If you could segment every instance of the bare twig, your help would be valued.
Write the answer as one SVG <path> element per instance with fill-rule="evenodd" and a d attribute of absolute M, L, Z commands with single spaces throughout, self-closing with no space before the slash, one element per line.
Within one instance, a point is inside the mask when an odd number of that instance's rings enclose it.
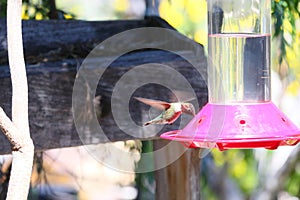
<path fill-rule="evenodd" d="M 14 138 L 15 135 L 18 135 L 18 131 L 17 129 L 12 122 L 7 116 L 2 108 L 0 106 L 0 128 L 11 144 L 13 148 L 13 150 L 18 150 L 22 147 L 21 146 Z"/>

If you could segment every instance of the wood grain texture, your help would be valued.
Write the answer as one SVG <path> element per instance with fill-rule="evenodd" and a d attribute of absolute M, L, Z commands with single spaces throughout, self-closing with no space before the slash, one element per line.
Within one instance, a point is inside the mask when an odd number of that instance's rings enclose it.
<path fill-rule="evenodd" d="M 159 170 L 155 171 L 156 189 L 156 199 L 162 199 L 179 200 L 183 199 L 188 200 L 200 200 L 200 183 L 199 179 L 200 175 L 200 168 L 199 149 L 188 149 L 184 148 L 182 144 L 178 143 L 170 143 L 164 140 L 158 140 L 154 142 L 154 149 L 164 149 L 159 156 L 156 153 L 155 162 L 156 163 L 162 162 L 166 160 L 170 160 L 174 159 L 174 155 L 181 151 L 182 155 L 169 165 Z"/>
<path fill-rule="evenodd" d="M 44 21 L 36 20 L 25 20 L 22 22 L 23 38 L 24 50 L 26 63 L 33 63 L 45 60 L 51 60 L 51 61 L 59 59 L 79 57 L 84 57 L 98 44 L 111 36 L 127 30 L 143 27 L 161 27 L 171 29 L 173 28 L 166 22 L 160 18 L 156 17 L 149 17 L 144 20 L 130 20 L 100 21 L 61 20 L 48 20 Z M 6 19 L 0 19 L 0 64 L 7 63 L 7 48 L 6 25 Z"/>
<path fill-rule="evenodd" d="M 61 25 L 60 22 L 26 22 L 32 24 L 29 29 L 24 28 L 24 44 L 27 55 L 26 59 L 33 62 L 27 62 L 27 68 L 29 91 L 29 114 L 31 134 L 37 151 L 49 149 L 82 145 L 82 141 L 78 135 L 74 122 L 72 111 L 72 95 L 74 82 L 78 68 L 85 57 L 85 53 L 79 53 L 75 56 L 68 57 L 62 49 L 64 47 L 72 44 L 71 39 L 76 29 L 83 30 L 85 26 L 95 26 L 93 30 L 89 30 L 84 33 L 94 45 L 88 45 L 90 49 L 99 41 L 125 29 L 145 26 L 147 20 L 142 20 L 138 21 L 106 22 L 85 22 L 79 21 L 65 22 Z M 183 58 L 173 53 L 165 51 L 152 49 L 141 50 L 128 53 L 120 57 L 110 64 L 101 78 L 96 92 L 96 96 L 101 96 L 100 106 L 96 108 L 100 115 L 98 120 L 106 135 L 103 135 L 90 132 L 84 144 L 133 139 L 137 138 L 144 140 L 158 138 L 159 134 L 165 131 L 178 128 L 178 123 L 165 127 L 158 133 L 150 137 L 143 131 L 133 133 L 129 135 L 123 132 L 117 125 L 112 115 L 110 102 L 112 93 L 115 85 L 120 78 L 127 72 L 137 66 L 147 63 L 158 63 L 166 65 L 183 75 L 191 85 L 195 92 L 200 106 L 203 106 L 207 101 L 207 89 L 205 80 L 200 76 L 206 73 L 206 58 L 202 46 L 193 42 L 193 44 L 199 53 L 195 56 L 194 52 L 186 51 L 180 52 L 180 48 L 174 45 L 174 49 L 188 57 L 200 66 L 201 70 L 201 75 L 192 65 Z M 5 63 L 5 59 L 1 56 L 0 75 L 0 104 L 7 113 L 11 114 L 11 85 L 8 67 Z M 147 87 L 142 87 L 136 91 L 133 95 L 149 98 L 168 100 L 169 96 L 166 93 L 166 88 L 160 87 L 154 84 Z M 141 124 L 149 107 L 131 100 L 130 103 L 130 113 L 131 117 L 137 124 Z M 0 154 L 10 153 L 10 146 L 7 140 L 1 134 L 0 139 Z M 84 49 L 80 44 L 88 44 L 80 37 L 75 36 L 74 45 L 80 45 L 72 49 L 70 54 L 76 54 L 77 48 Z M 60 31 L 55 25 L 62 26 L 69 26 L 73 28 Z M 27 33 L 34 30 L 34 26 L 37 30 L 45 29 L 45 32 Z M 5 55 L 5 48 L 2 46 L 0 49 L 0 55 Z M 3 27 L 1 24 L 0 29 L 0 41 L 3 34 Z M 45 39 L 45 44 L 39 44 L 42 37 Z M 108 57 L 101 57 L 100 60 L 111 59 Z M 179 38 L 184 36 L 178 33 Z M 114 29 L 113 34 L 110 29 Z M 40 33 L 40 38 L 36 36 Z M 46 31 L 49 27 L 53 28 Z M 49 42 L 46 38 L 50 37 Z M 43 52 L 46 47 L 47 51 Z M 100 66 L 93 66 L 96 68 Z"/>

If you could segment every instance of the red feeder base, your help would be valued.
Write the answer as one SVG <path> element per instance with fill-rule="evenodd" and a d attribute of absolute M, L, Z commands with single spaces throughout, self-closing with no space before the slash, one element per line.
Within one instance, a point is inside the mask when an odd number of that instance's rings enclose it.
<path fill-rule="evenodd" d="M 167 132 L 162 134 L 161 138 L 178 141 L 182 143 L 185 146 L 191 148 L 219 148 L 219 150 L 223 150 L 235 148 L 264 148 L 273 150 L 278 148 L 278 146 L 287 146 L 296 145 L 300 140 L 300 130 L 271 102 L 265 102 L 267 103 L 253 104 L 239 104 L 221 105 L 208 103 L 190 122 L 184 129 Z"/>

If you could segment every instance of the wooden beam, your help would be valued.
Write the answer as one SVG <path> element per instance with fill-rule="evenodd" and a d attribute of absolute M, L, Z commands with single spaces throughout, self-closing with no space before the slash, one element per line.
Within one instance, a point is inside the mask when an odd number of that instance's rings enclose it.
<path fill-rule="evenodd" d="M 76 66 L 77 64 L 75 60 L 66 60 L 61 62 L 47 63 L 39 64 L 39 66 L 28 66 L 29 100 L 29 113 L 31 132 L 37 150 L 82 145 L 74 125 L 72 111 L 72 91 L 76 73 Z M 196 76 L 196 70 L 178 56 L 166 52 L 156 51 L 151 52 L 140 52 L 122 57 L 115 62 L 114 66 L 107 68 L 107 73 L 110 74 L 111 79 L 104 79 L 99 88 L 96 95 L 102 96 L 101 102 L 104 115 L 100 120 L 101 126 L 105 128 L 106 135 L 110 141 L 126 140 L 135 138 L 122 132 L 115 123 L 110 110 L 106 110 L 110 105 L 110 96 L 113 89 L 113 83 L 134 66 L 125 66 L 124 62 L 133 58 L 143 58 L 141 63 L 150 62 L 160 62 L 160 59 L 165 59 L 163 63 L 173 67 L 178 71 L 185 75 L 190 82 L 198 97 L 199 104 L 202 105 L 206 102 L 207 96 L 207 91 L 206 86 L 200 75 Z M 1 80 L 0 91 L 0 103 L 6 112 L 10 114 L 11 100 L 11 84 L 6 67 L 0 67 Z M 151 98 L 159 98 L 163 100 L 167 100 L 168 96 L 162 88 L 158 88 L 154 85 L 144 91 L 142 90 L 136 95 Z M 148 108 L 142 105 L 132 110 L 132 117 L 141 120 L 141 112 Z M 7 153 L 10 151 L 8 144 L 2 135 L 0 137 L 0 152 Z M 95 135 L 91 141 L 106 142 L 99 135 Z M 161 131 L 176 128 L 179 124 L 175 124 L 167 127 Z M 136 138 L 143 138 L 143 133 L 136 133 Z M 156 138 L 157 135 L 148 139 Z M 167 62 L 166 58 L 170 59 Z"/>
<path fill-rule="evenodd" d="M 72 44 L 68 38 L 75 34 L 77 26 L 79 32 L 84 30 L 84 26 L 88 27 L 92 25 L 98 27 L 102 27 L 103 33 L 99 30 L 90 35 L 85 31 L 86 37 L 92 40 L 98 37 L 102 40 L 119 31 L 145 25 L 145 19 L 134 23 L 126 21 L 113 23 L 115 22 L 77 22 L 70 22 L 73 28 L 67 29 L 61 29 L 61 34 L 50 36 L 46 31 L 42 32 L 39 39 L 36 31 L 33 41 L 25 43 L 25 49 L 27 49 L 27 59 L 31 64 L 27 64 L 27 69 L 29 88 L 29 114 L 31 133 L 35 144 L 36 150 L 40 150 L 83 145 L 75 127 L 72 111 L 72 92 L 77 70 L 83 59 L 78 55 L 74 57 L 70 57 L 63 55 L 64 51 L 60 50 L 56 51 L 52 54 L 49 52 L 43 52 L 43 48 L 47 48 L 47 51 L 54 49 L 59 49 Z M 106 138 L 96 133 L 91 133 L 89 141 L 85 141 L 85 144 L 132 139 L 154 139 L 158 137 L 159 133 L 150 137 L 146 137 L 143 131 L 134 133 L 131 135 L 126 134 L 116 125 L 110 109 L 110 102 L 111 96 L 115 83 L 127 72 L 134 67 L 147 63 L 158 63 L 166 65 L 181 73 L 189 82 L 197 95 L 200 107 L 207 101 L 207 91 L 206 84 L 200 73 L 188 62 L 180 56 L 166 51 L 158 50 L 142 50 L 128 53 L 120 57 L 116 60 L 106 69 L 104 78 L 100 81 L 97 89 L 96 96 L 101 96 L 100 106 L 96 108 L 102 113 L 98 120 L 105 133 Z M 5 64 L 0 65 L 0 104 L 8 114 L 11 112 L 11 85 L 8 68 L 4 60 L 0 61 Z M 142 97 L 168 100 L 169 96 L 166 93 L 167 89 L 156 85 L 150 85 L 149 87 L 138 90 L 135 94 Z M 197 57 L 193 52 L 186 51 L 180 52 L 180 46 L 177 52 L 191 58 L 195 62 L 197 62 L 203 71 L 206 72 L 206 59 L 201 45 L 194 43 L 195 46 L 200 52 Z M 142 123 L 144 111 L 150 108 L 137 102 L 131 102 L 130 115 L 138 124 Z M 55 33 L 56 28 L 53 26 L 60 24 L 57 22 L 52 22 L 46 21 L 46 25 L 42 23 L 28 29 L 24 28 L 25 38 L 30 34 L 26 31 L 31 31 L 35 28 L 39 30 L 51 25 L 49 32 Z M 0 134 L 0 154 L 10 153 L 10 147 L 8 141 Z M 178 122 L 173 125 L 164 127 L 160 132 L 178 128 Z M 46 45 L 34 43 L 35 39 L 42 44 L 41 38 L 45 39 Z M 53 44 L 54 37 L 60 37 L 55 40 L 60 41 L 60 45 Z M 75 41 L 79 41 L 79 46 L 84 43 L 79 36 Z M 0 47 L 0 55 L 6 52 Z M 3 30 L 1 24 L 0 29 L 0 37 Z M 107 31 L 114 28 L 113 33 Z M 62 26 L 68 26 L 64 21 Z M 76 48 L 71 51 L 72 55 L 75 51 Z M 178 33 L 178 38 L 183 36 Z M 46 37 L 51 37 L 48 42 Z M 103 57 L 99 59 L 111 59 Z M 96 45 L 89 45 L 90 48 Z M 40 61 L 35 63 L 33 61 Z"/>
<path fill-rule="evenodd" d="M 174 29 L 166 22 L 158 17 L 148 17 L 143 20 L 126 20 L 104 21 L 91 21 L 69 20 L 24 20 L 22 23 L 24 50 L 26 63 L 36 63 L 41 61 L 62 59 L 70 57 L 73 58 L 84 57 L 98 44 L 108 38 L 123 31 L 144 27 L 161 27 L 170 29 Z M 6 19 L 0 19 L 0 64 L 4 64 L 8 62 L 7 57 Z"/>
<path fill-rule="evenodd" d="M 199 200 L 200 200 L 200 183 L 199 179 L 200 175 L 200 168 L 199 149 L 187 149 L 181 144 L 177 142 L 170 143 L 165 140 L 155 140 L 154 143 L 154 150 L 163 149 L 161 153 L 155 157 L 155 163 L 159 163 L 167 161 L 173 160 L 175 155 L 182 153 L 182 155 L 175 160 L 169 165 L 159 170 L 155 171 L 156 188 L 156 192 L 155 192 L 157 200 L 172 199 Z"/>

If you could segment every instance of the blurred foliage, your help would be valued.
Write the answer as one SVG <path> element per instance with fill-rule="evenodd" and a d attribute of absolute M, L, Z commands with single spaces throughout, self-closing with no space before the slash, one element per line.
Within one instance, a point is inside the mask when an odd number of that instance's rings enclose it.
<path fill-rule="evenodd" d="M 34 19 L 38 20 L 45 19 L 49 19 L 50 7 L 50 0 L 43 0 L 45 1 L 37 0 L 25 0 L 23 1 L 22 10 L 22 18 L 25 19 Z"/>
<path fill-rule="evenodd" d="M 7 3 L 6 5 L 7 0 L 0 0 L 0 17 L 5 17 L 6 15 L 6 11 Z"/>
<path fill-rule="evenodd" d="M 300 197 L 300 165 L 300 161 L 298 161 L 296 168 L 294 168 L 289 178 L 286 182 L 285 184 L 285 188 L 289 194 L 294 195 L 292 196 Z"/>
<path fill-rule="evenodd" d="M 63 11 L 56 8 L 55 0 L 23 0 L 22 11 L 22 19 L 26 20 L 31 19 L 37 20 L 54 19 L 71 19 L 75 17 L 75 15 L 70 13 L 67 13 Z M 6 15 L 6 4 L 7 0 L 0 0 L 0 17 L 5 17 Z"/>
<path fill-rule="evenodd" d="M 273 69 L 275 69 L 279 74 L 282 80 L 284 79 L 288 79 L 288 81 L 284 83 L 288 93 L 296 97 L 300 88 L 300 68 L 299 66 L 300 60 L 300 7 L 299 0 L 273 0 L 272 3 L 272 15 L 274 24 L 273 29 L 274 29 L 273 36 L 277 41 L 278 50 L 275 53 L 277 60 L 275 60 L 277 66 L 273 65 Z"/>
<path fill-rule="evenodd" d="M 244 194 L 250 196 L 250 195 L 256 187 L 258 183 L 258 179 L 259 179 L 257 172 L 257 167 L 256 169 L 257 164 L 254 158 L 253 151 L 250 149 L 242 150 L 238 150 L 234 149 L 229 151 L 221 152 L 218 150 L 213 150 L 212 153 L 215 162 L 218 167 L 223 167 L 221 166 L 227 165 L 229 175 L 237 182 Z"/>
<path fill-rule="evenodd" d="M 185 35 L 189 37 L 194 39 L 205 46 L 207 45 L 207 7 L 206 0 L 162 0 L 159 9 L 160 14 L 162 18 L 169 22 L 172 26 Z"/>
<path fill-rule="evenodd" d="M 282 61 L 286 56 L 287 53 L 286 50 L 287 47 L 293 47 L 293 43 L 295 42 L 297 35 L 296 22 L 299 18 L 300 14 L 299 7 L 299 1 L 297 0 L 275 0 L 273 1 L 272 2 L 272 14 L 274 25 L 274 31 L 273 35 L 274 37 L 278 37 L 280 41 L 280 48 L 281 52 L 279 56 L 279 63 L 282 63 Z M 298 38 L 299 36 L 299 31 L 298 33 Z"/>

